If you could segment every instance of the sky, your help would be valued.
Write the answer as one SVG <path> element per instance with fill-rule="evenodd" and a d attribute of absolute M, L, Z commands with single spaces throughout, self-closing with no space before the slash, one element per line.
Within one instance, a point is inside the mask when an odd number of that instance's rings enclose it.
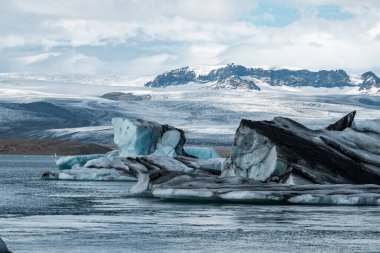
<path fill-rule="evenodd" d="M 81 74 L 108 74 L 135 77 L 153 76 L 167 70 L 188 66 L 211 66 L 232 63 L 253 66 L 280 67 L 285 66 L 303 68 L 312 70 L 329 69 L 343 69 L 350 73 L 360 74 L 371 70 L 380 76 L 380 1 L 374 0 L 230 0 L 52 0 L 2 0 L 0 4 L 0 72 L 18 72 L 56 74 L 76 73 Z"/>

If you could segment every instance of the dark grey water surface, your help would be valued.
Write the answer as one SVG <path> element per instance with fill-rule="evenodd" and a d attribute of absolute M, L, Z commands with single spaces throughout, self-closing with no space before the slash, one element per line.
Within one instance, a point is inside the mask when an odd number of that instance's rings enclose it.
<path fill-rule="evenodd" d="M 0 156 L 0 234 L 13 252 L 46 252 L 185 252 L 361 252 L 380 252 L 380 207 L 281 206 L 193 203 L 168 202 L 149 198 L 127 198 L 126 193 L 132 183 L 120 182 L 85 182 L 63 181 L 40 181 L 41 172 L 54 167 L 54 158 L 41 156 Z"/>

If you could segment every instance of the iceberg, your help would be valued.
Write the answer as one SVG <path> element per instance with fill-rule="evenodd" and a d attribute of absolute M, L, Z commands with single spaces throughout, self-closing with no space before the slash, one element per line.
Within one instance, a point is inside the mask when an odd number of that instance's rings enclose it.
<path fill-rule="evenodd" d="M 224 202 L 259 204 L 285 204 L 308 205 L 346 205 L 369 206 L 380 206 L 380 186 L 376 185 L 317 185 L 293 186 L 277 184 L 260 184 L 256 182 L 242 183 L 236 177 L 235 182 L 231 180 L 224 182 L 220 180 L 200 180 L 184 182 L 180 182 L 180 185 L 174 186 L 157 187 L 152 190 L 153 197 L 175 200 L 182 200 Z"/>
<path fill-rule="evenodd" d="M 118 157 L 120 156 L 120 152 L 119 150 L 115 150 L 107 153 L 106 154 L 96 158 L 88 160 L 83 166 L 84 167 L 90 167 L 94 166 L 101 167 L 109 167 L 109 163 L 112 162 L 113 157 Z M 102 166 L 103 165 L 105 166 Z"/>
<path fill-rule="evenodd" d="M 70 170 L 66 170 L 57 172 L 45 172 L 42 176 L 43 179 L 56 180 L 75 180 L 98 181 L 136 181 L 135 177 L 121 170 L 109 168 L 85 168 L 79 167 L 81 168 L 75 168 Z"/>
<path fill-rule="evenodd" d="M 185 142 L 185 136 L 183 131 L 168 125 L 162 125 L 158 123 L 139 119 L 133 120 L 118 118 L 113 118 L 112 123 L 114 131 L 114 142 L 120 151 L 120 156 L 127 157 L 133 157 L 147 155 L 154 153 L 157 155 L 168 155 L 170 156 L 183 155 L 183 146 Z"/>
<path fill-rule="evenodd" d="M 375 120 L 370 120 L 363 122 L 361 126 L 357 128 L 363 131 L 365 131 L 372 132 L 376 134 L 380 134 L 380 119 L 373 119 Z"/>
<path fill-rule="evenodd" d="M 237 129 L 231 155 L 227 158 L 218 158 L 212 149 L 200 147 L 183 147 L 185 141 L 184 132 L 173 127 L 152 122 L 140 121 L 133 122 L 128 120 L 118 119 L 114 120 L 115 134 L 115 141 L 120 149 L 104 155 L 85 156 L 76 159 L 72 157 L 63 159 L 60 164 L 67 169 L 56 172 L 47 172 L 43 174 L 43 179 L 74 180 L 133 180 L 138 182 L 127 191 L 132 196 L 150 196 L 164 199 L 205 201 L 240 202 L 256 204 L 339 205 L 380 205 L 380 135 L 373 131 L 377 126 L 374 122 L 365 126 L 372 126 L 371 131 L 365 130 L 363 126 L 354 124 L 355 113 L 351 113 L 325 129 L 312 130 L 289 118 L 277 117 L 270 121 L 252 121 L 243 119 Z"/>
<path fill-rule="evenodd" d="M 236 133 L 235 138 L 234 145 L 232 149 L 230 157 L 226 160 L 222 174 L 222 176 L 237 176 L 246 177 L 261 181 L 264 181 L 270 177 L 276 168 L 276 160 L 277 153 L 275 144 L 267 137 L 259 134 L 244 125 L 241 124 Z"/>
<path fill-rule="evenodd" d="M 342 131 L 347 128 L 357 129 L 356 128 L 356 124 L 354 120 L 356 113 L 356 111 L 352 111 L 352 112 L 348 114 L 333 124 L 332 124 L 327 127 L 326 126 L 326 130 L 335 131 Z"/>
<path fill-rule="evenodd" d="M 7 247 L 4 241 L 0 238 L 0 253 L 11 253 Z"/>
<path fill-rule="evenodd" d="M 202 160 L 214 159 L 215 158 L 220 158 L 220 156 L 213 148 L 207 147 L 188 146 L 186 147 L 184 147 L 185 152 L 190 155 Z"/>
<path fill-rule="evenodd" d="M 171 156 L 173 157 L 177 155 L 176 151 L 175 149 L 178 144 L 179 143 L 181 138 L 181 134 L 179 131 L 175 130 L 169 130 L 165 132 L 164 132 L 161 138 L 156 147 L 156 150 L 152 153 L 155 155 L 167 156 Z"/>
<path fill-rule="evenodd" d="M 59 170 L 73 170 L 69 172 L 45 175 L 46 179 L 59 179 L 98 180 L 120 178 L 111 171 L 108 175 L 101 171 L 85 173 L 87 171 L 82 168 L 94 168 L 92 167 L 106 169 L 120 166 L 113 157 L 134 157 L 152 154 L 159 156 L 174 156 L 186 154 L 183 149 L 185 138 L 183 131 L 168 125 L 162 125 L 155 122 L 145 121 L 140 119 L 133 121 L 127 119 L 117 118 L 113 118 L 112 122 L 114 131 L 114 141 L 119 149 L 110 152 L 106 154 L 80 155 L 76 156 L 69 156 L 60 158 L 55 162 Z"/>
<path fill-rule="evenodd" d="M 380 135 L 370 131 L 362 131 L 351 128 L 356 113 L 352 112 L 334 124 L 325 129 L 315 130 L 310 129 L 288 118 L 277 117 L 270 121 L 252 121 L 243 119 L 236 133 L 234 143 L 230 157 L 226 160 L 222 172 L 222 176 L 239 176 L 253 179 L 264 182 L 270 182 L 294 184 L 300 183 L 329 184 L 343 184 L 347 183 L 358 184 L 380 184 Z"/>
<path fill-rule="evenodd" d="M 87 155 L 71 156 L 63 157 L 59 158 L 56 162 L 56 166 L 57 165 L 59 170 L 67 170 L 84 166 L 88 161 L 99 158 L 104 156 L 104 154 L 94 154 L 92 155 Z"/>

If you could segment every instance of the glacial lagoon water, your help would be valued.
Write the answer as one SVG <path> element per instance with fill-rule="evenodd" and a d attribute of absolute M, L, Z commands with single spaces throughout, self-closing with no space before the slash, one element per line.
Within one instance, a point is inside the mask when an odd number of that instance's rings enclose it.
<path fill-rule="evenodd" d="M 129 198 L 126 193 L 132 183 L 120 182 L 85 182 L 63 181 L 44 181 L 39 179 L 43 171 L 54 168 L 54 157 L 42 156 L 0 156 L 0 235 L 13 252 L 45 253 L 56 252 L 201 252 L 374 252 L 380 252 L 380 207 L 295 206 L 279 205 L 275 206 L 208 203 L 171 202 L 148 198 Z"/>

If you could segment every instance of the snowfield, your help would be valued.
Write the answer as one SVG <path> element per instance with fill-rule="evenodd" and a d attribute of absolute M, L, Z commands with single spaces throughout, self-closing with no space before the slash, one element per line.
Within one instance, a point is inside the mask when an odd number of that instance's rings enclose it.
<path fill-rule="evenodd" d="M 171 125 L 184 130 L 189 143 L 228 145 L 232 143 L 234 134 L 242 118 L 253 120 L 269 120 L 276 116 L 289 117 L 311 128 L 320 128 L 332 123 L 347 113 L 354 110 L 358 111 L 356 121 L 360 122 L 369 119 L 380 118 L 380 97 L 361 93 L 357 87 L 335 88 L 326 88 L 271 86 L 258 82 L 261 91 L 234 90 L 219 89 L 215 90 L 207 88 L 213 83 L 200 84 L 198 83 L 162 88 L 143 87 L 144 79 L 133 81 L 120 77 L 74 76 L 52 76 L 3 73 L 0 76 L 0 120 L 2 124 L 0 131 L 0 138 L 43 138 L 106 143 L 112 143 L 111 118 L 116 117 L 139 118 Z M 116 101 L 100 98 L 100 96 L 109 92 L 124 92 L 136 95 L 150 95 L 151 99 L 139 101 Z"/>

